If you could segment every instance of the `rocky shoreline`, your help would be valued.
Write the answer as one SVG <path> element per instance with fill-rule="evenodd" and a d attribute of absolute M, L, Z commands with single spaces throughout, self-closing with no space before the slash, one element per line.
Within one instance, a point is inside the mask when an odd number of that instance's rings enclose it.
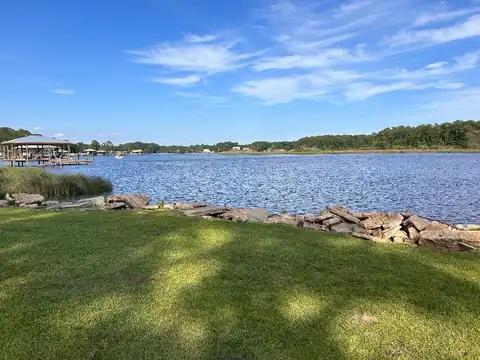
<path fill-rule="evenodd" d="M 480 249 L 480 225 L 455 225 L 418 216 L 410 213 L 366 212 L 353 212 L 341 206 L 330 206 L 315 215 L 271 214 L 267 209 L 259 208 L 235 208 L 223 206 L 212 205 L 202 202 L 190 203 L 179 202 L 171 204 L 150 204 L 151 199 L 147 196 L 134 194 L 122 195 L 101 196 L 70 201 L 59 201 L 45 200 L 43 196 L 36 194 L 7 194 L 4 200 L 0 200 L 0 207 L 16 207 L 32 209 L 58 210 L 77 209 L 85 211 L 95 209 L 112 210 L 116 211 L 129 209 L 144 210 L 170 209 L 184 216 L 200 217 L 206 219 L 216 219 L 240 222 L 247 222 L 271 224 L 283 224 L 300 228 L 340 233 L 375 242 L 420 246 L 443 251 L 467 251 Z"/>

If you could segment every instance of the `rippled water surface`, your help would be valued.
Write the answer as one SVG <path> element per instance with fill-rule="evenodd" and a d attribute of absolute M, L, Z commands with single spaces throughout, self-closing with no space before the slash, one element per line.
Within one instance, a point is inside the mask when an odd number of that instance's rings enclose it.
<path fill-rule="evenodd" d="M 278 213 L 284 209 L 290 212 L 314 213 L 330 204 L 342 204 L 352 209 L 400 211 L 409 210 L 422 215 L 455 222 L 480 223 L 480 154 L 384 154 L 308 155 L 227 156 L 219 155 L 170 155 L 127 156 L 121 160 L 110 157 L 96 157 L 93 165 L 61 168 L 51 170 L 57 172 L 80 172 L 90 175 L 99 175 L 112 180 L 116 193 L 146 193 L 156 200 L 207 201 L 213 203 L 247 207 L 260 206 Z"/>

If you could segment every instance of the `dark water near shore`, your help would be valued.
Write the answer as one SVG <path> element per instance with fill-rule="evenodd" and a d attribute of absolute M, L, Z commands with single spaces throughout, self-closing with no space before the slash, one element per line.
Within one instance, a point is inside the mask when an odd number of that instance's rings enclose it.
<path fill-rule="evenodd" d="M 422 215 L 448 221 L 466 223 L 480 223 L 480 154 L 384 154 L 308 155 L 227 156 L 217 155 L 166 155 L 127 156 L 121 160 L 110 157 L 96 157 L 93 165 L 82 167 L 78 166 L 51 170 L 55 172 L 79 172 L 106 177 L 113 182 L 115 193 L 146 193 L 156 200 L 201 201 L 245 207 L 265 207 L 275 212 L 285 211 L 301 213 L 314 213 L 331 204 L 343 204 L 349 208 L 368 211 L 373 210 L 402 211 L 409 210 Z"/>

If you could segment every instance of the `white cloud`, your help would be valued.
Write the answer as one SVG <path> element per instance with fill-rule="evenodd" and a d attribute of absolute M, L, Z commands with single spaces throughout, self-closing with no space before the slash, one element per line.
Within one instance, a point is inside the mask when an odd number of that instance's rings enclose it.
<path fill-rule="evenodd" d="M 217 35 L 204 35 L 202 36 L 198 35 L 194 35 L 190 34 L 185 36 L 185 40 L 190 43 L 198 43 L 209 42 L 213 41 L 217 39 Z"/>
<path fill-rule="evenodd" d="M 250 63 L 252 58 L 257 56 L 262 52 L 247 52 L 239 50 L 240 42 L 236 39 L 228 39 L 224 40 L 215 35 L 200 36 L 196 35 L 188 35 L 184 40 L 176 43 L 165 42 L 145 49 L 130 51 L 128 52 L 134 56 L 134 61 L 138 63 L 151 65 L 160 67 L 169 71 L 183 74 L 183 76 L 163 79 L 158 79 L 156 81 L 174 85 L 185 85 L 199 82 L 201 78 L 215 74 L 230 71 L 244 67 Z"/>
<path fill-rule="evenodd" d="M 44 129 L 43 128 L 39 126 L 32 128 L 36 131 Z"/>
<path fill-rule="evenodd" d="M 384 69 L 386 70 L 361 73 L 349 70 L 335 70 L 327 69 L 300 76 L 279 76 L 247 81 L 233 88 L 233 91 L 247 96 L 256 98 L 267 104 L 287 103 L 298 99 L 331 100 L 331 96 L 336 96 L 339 100 L 346 99 L 350 101 L 363 100 L 380 94 L 394 91 L 421 90 L 436 88 L 437 89 L 457 89 L 463 86 L 462 82 L 449 78 L 453 75 L 478 67 L 480 60 L 480 51 L 466 54 L 455 58 L 450 62 L 442 61 L 429 64 L 422 68 L 413 70 Z"/>
<path fill-rule="evenodd" d="M 229 72 L 222 80 L 237 82 L 227 84 L 231 91 L 270 105 L 305 99 L 316 101 L 358 101 L 387 92 L 449 89 L 459 91 L 479 83 L 474 73 L 479 66 L 480 54 L 473 38 L 480 36 L 480 6 L 461 4 L 454 0 L 433 1 L 399 0 L 345 0 L 336 2 L 331 0 L 272 0 L 271 6 L 253 11 L 252 26 L 243 24 L 241 29 L 208 33 L 204 35 L 186 33 L 178 42 L 162 42 L 158 45 L 130 52 L 135 62 L 160 68 L 167 76 L 154 78 L 150 81 L 177 86 L 193 86 L 197 89 L 207 85 L 206 77 L 210 86 L 216 81 L 214 75 Z M 209 95 L 201 91 L 175 93 L 198 102 L 220 103 L 227 100 L 223 97 Z M 447 44 L 462 39 L 462 46 L 447 46 Z M 439 51 L 426 53 L 425 48 L 438 46 Z M 246 33 L 256 38 L 247 38 Z"/>
<path fill-rule="evenodd" d="M 340 10 L 339 14 L 343 15 L 352 13 L 362 9 L 370 5 L 375 1 L 371 0 L 356 0 L 351 2 L 342 4 L 340 6 Z"/>
<path fill-rule="evenodd" d="M 113 137 L 117 137 L 121 135 L 121 133 L 117 132 L 115 132 L 110 135 Z"/>
<path fill-rule="evenodd" d="M 348 86 L 348 89 L 345 95 L 348 101 L 354 101 L 363 100 L 376 95 L 394 91 L 417 90 L 424 90 L 429 88 L 448 89 L 459 89 L 464 84 L 458 83 L 445 83 L 441 82 L 435 83 L 422 83 L 411 81 L 402 81 L 400 82 L 395 82 L 388 84 L 381 85 L 369 83 L 355 83 Z"/>
<path fill-rule="evenodd" d="M 55 138 L 62 138 L 66 136 L 68 134 L 60 133 L 56 133 L 52 136 Z"/>
<path fill-rule="evenodd" d="M 322 88 L 322 80 L 313 76 L 287 76 L 285 77 L 271 78 L 255 81 L 248 81 L 232 89 L 232 91 L 251 97 L 258 98 L 268 105 L 291 102 L 296 99 L 314 99 L 326 94 L 326 90 Z"/>
<path fill-rule="evenodd" d="M 476 15 L 470 17 L 464 21 L 447 27 L 421 30 L 410 30 L 399 33 L 392 37 L 388 42 L 390 42 L 392 46 L 410 46 L 414 45 L 421 46 L 431 46 L 469 38 L 473 37 L 480 36 L 480 15 Z"/>
<path fill-rule="evenodd" d="M 480 8 L 476 7 L 470 8 L 440 12 L 436 12 L 434 11 L 420 15 L 414 22 L 413 25 L 417 27 L 423 26 L 434 23 L 444 22 L 452 20 L 468 15 L 480 12 Z"/>
<path fill-rule="evenodd" d="M 167 78 L 155 78 L 150 81 L 154 82 L 161 83 L 165 84 L 182 86 L 186 86 L 195 84 L 199 82 L 203 79 L 201 76 L 197 75 L 190 75 L 188 76 L 183 77 Z"/>
<path fill-rule="evenodd" d="M 60 95 L 73 95 L 75 94 L 75 90 L 73 89 L 55 89 L 54 88 L 53 93 Z"/>
<path fill-rule="evenodd" d="M 428 69 L 438 69 L 443 67 L 449 64 L 447 63 L 449 62 L 443 61 L 439 62 L 433 63 L 427 65 L 425 68 Z"/>
<path fill-rule="evenodd" d="M 332 48 L 324 50 L 323 52 L 317 54 L 303 55 L 299 54 L 280 57 L 265 57 L 256 62 L 252 67 L 255 71 L 261 71 L 275 69 L 309 68 L 319 68 L 326 67 L 341 63 L 353 63 L 367 60 L 367 55 L 362 54 L 361 50 L 356 51 L 356 53 L 353 53 L 348 50 L 340 48 Z"/>

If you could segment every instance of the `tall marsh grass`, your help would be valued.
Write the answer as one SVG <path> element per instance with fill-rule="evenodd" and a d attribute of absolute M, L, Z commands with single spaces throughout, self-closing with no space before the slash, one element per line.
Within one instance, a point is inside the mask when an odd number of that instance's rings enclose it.
<path fill-rule="evenodd" d="M 30 193 L 41 194 L 47 199 L 62 199 L 85 196 L 98 195 L 110 192 L 113 190 L 112 183 L 100 177 L 89 177 L 84 175 L 78 174 L 58 175 L 47 172 L 41 169 L 29 168 L 16 168 L 4 167 L 0 169 L 0 198 L 3 198 L 6 194 L 19 193 Z"/>

